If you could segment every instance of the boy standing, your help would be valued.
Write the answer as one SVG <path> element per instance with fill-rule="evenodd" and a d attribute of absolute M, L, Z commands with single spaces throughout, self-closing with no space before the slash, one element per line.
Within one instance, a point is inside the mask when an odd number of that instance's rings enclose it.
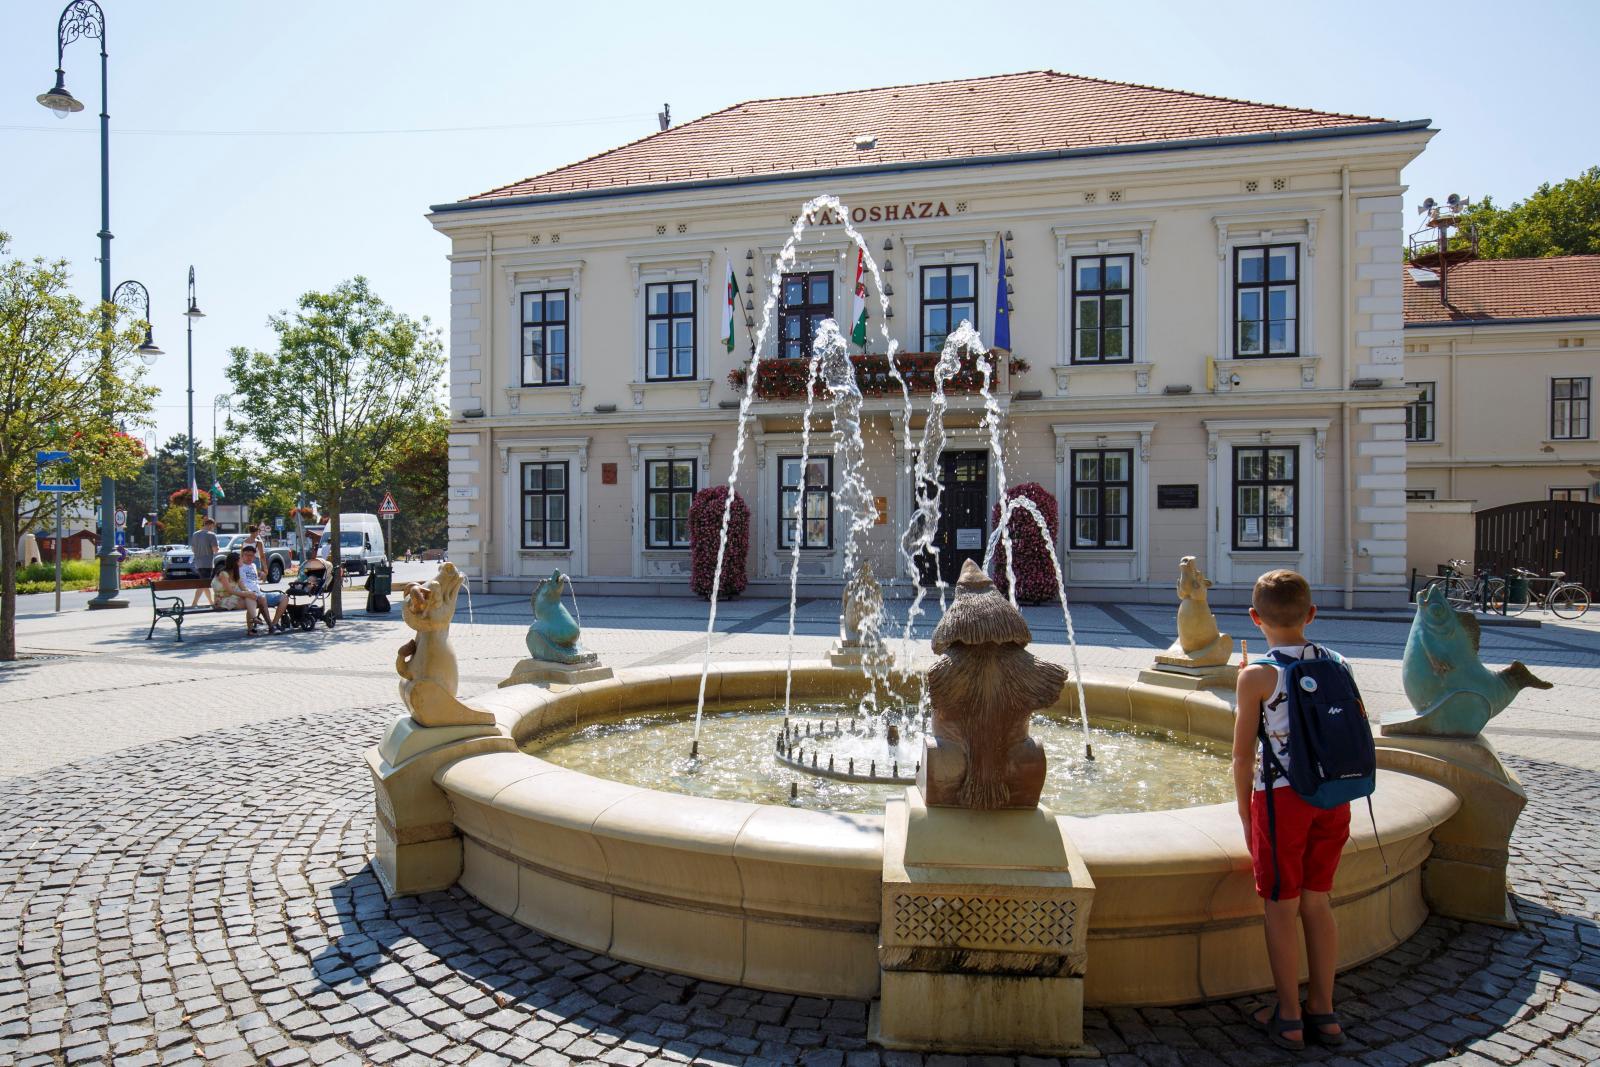
<path fill-rule="evenodd" d="M 1239 814 L 1251 855 L 1257 892 L 1264 900 L 1267 950 L 1278 1000 L 1275 1006 L 1257 1011 L 1251 1022 L 1282 1048 L 1302 1050 L 1307 1036 L 1324 1045 L 1341 1044 L 1345 1038 L 1331 1004 L 1339 938 L 1329 895 L 1342 850 L 1349 836 L 1350 804 L 1324 809 L 1309 804 L 1281 777 L 1289 762 L 1289 702 L 1279 658 L 1293 660 L 1329 654 L 1308 643 L 1304 631 L 1316 615 L 1307 579 L 1292 570 L 1275 570 L 1262 575 L 1254 585 L 1250 617 L 1265 636 L 1269 655 L 1240 669 L 1237 682 L 1237 711 L 1232 754 L 1232 768 Z M 1309 976 L 1304 1018 L 1299 997 L 1297 918 L 1303 927 Z M 1258 740 L 1262 726 L 1276 764 L 1268 773 Z M 1266 779 L 1272 778 L 1270 821 Z"/>

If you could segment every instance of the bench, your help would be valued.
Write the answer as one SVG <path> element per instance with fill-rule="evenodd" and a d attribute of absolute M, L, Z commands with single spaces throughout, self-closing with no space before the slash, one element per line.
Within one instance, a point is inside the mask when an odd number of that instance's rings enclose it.
<path fill-rule="evenodd" d="M 175 623 L 178 642 L 182 641 L 181 629 L 184 619 L 190 614 L 201 614 L 243 612 L 244 607 L 229 609 L 216 607 L 210 604 L 203 606 L 185 604 L 183 594 L 202 589 L 210 589 L 210 583 L 201 579 L 161 579 L 149 582 L 153 605 L 153 618 L 146 640 L 152 639 L 156 624 L 163 618 L 170 619 Z M 162 593 L 177 593 L 178 595 L 161 596 Z"/>

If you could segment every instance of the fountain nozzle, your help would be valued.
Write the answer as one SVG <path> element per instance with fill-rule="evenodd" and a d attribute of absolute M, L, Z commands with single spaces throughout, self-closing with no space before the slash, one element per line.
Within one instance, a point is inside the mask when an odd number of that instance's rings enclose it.
<path fill-rule="evenodd" d="M 1096 758 L 1093 753 L 1092 744 L 1086 742 L 1085 747 L 1085 757 L 1087 761 L 1093 762 Z"/>
<path fill-rule="evenodd" d="M 698 739 L 691 741 L 691 752 L 690 754 L 691 758 L 697 758 L 698 754 Z"/>

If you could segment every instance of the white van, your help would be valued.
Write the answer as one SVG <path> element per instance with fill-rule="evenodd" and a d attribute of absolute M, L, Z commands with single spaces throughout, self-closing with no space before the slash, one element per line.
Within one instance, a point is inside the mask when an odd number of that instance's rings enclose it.
<path fill-rule="evenodd" d="M 346 513 L 340 515 L 340 556 L 346 574 L 364 574 L 372 564 L 388 561 L 382 523 L 376 515 L 368 513 Z M 318 532 L 324 540 L 324 548 L 327 548 L 328 526 L 308 526 L 306 530 Z"/>

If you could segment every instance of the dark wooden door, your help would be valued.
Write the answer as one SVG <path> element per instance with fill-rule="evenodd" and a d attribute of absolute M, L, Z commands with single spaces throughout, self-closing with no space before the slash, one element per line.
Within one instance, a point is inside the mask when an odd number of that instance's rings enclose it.
<path fill-rule="evenodd" d="M 986 450 L 943 452 L 939 465 L 943 489 L 939 527 L 932 546 L 937 556 L 939 576 L 947 582 L 955 582 L 965 559 L 970 558 L 982 562 L 988 534 L 988 479 L 989 457 Z"/>
<path fill-rule="evenodd" d="M 1475 566 L 1505 576 L 1512 567 L 1524 567 L 1546 574 L 1554 570 L 1565 571 L 1569 579 L 1581 582 L 1593 593 L 1600 588 L 1600 503 L 1555 500 L 1522 502 L 1476 512 Z"/>

